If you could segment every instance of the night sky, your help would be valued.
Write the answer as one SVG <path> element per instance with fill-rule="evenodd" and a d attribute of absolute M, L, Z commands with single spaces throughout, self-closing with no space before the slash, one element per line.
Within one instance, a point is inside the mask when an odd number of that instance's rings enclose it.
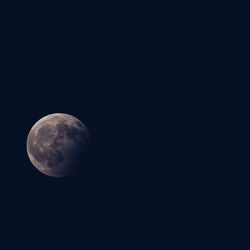
<path fill-rule="evenodd" d="M 240 84 L 247 82 L 242 73 L 246 67 L 245 60 L 245 51 L 241 52 L 245 38 L 244 21 L 245 15 L 241 15 L 242 24 L 236 25 L 237 18 L 229 4 L 220 6 L 193 2 L 133 3 L 92 2 L 81 5 L 73 4 L 21 3 L 6 6 L 0 6 L 0 126 L 1 140 L 0 205 L 0 249 L 54 249 L 116 249 L 137 250 L 186 249 L 213 249 L 233 240 L 232 231 L 243 229 L 241 236 L 245 235 L 246 217 L 240 218 L 247 207 L 248 187 L 248 168 L 243 156 L 248 148 L 245 144 L 247 140 L 242 128 L 247 124 L 247 97 L 242 99 L 242 93 L 248 94 L 246 87 L 237 89 Z M 88 128 L 92 141 L 81 168 L 70 178 L 54 178 L 41 174 L 31 163 L 26 152 L 26 140 L 31 127 L 42 117 L 56 112 L 70 114 L 81 120 Z M 245 249 L 238 246 L 241 240 L 235 240 L 237 249 Z"/>
<path fill-rule="evenodd" d="M 194 249 L 188 242 L 203 242 L 197 249 L 205 249 L 212 236 L 220 239 L 223 226 L 231 224 L 231 215 L 227 209 L 235 207 L 226 203 L 227 198 L 232 203 L 232 195 L 239 196 L 231 184 L 236 186 L 235 171 L 239 164 L 225 163 L 231 154 L 232 132 L 238 130 L 233 127 L 237 119 L 233 119 L 231 114 L 240 112 L 228 100 L 235 100 L 230 82 L 238 82 L 230 76 L 230 80 L 225 80 L 231 70 L 223 60 L 230 60 L 232 47 L 225 46 L 230 39 L 223 40 L 225 26 L 213 21 L 216 17 L 209 12 L 207 16 L 189 2 L 182 6 L 178 1 L 177 8 L 139 4 L 92 3 L 92 6 L 61 5 L 53 6 L 18 3 L 1 7 L 0 24 L 0 105 L 1 123 L 0 224 L 0 249 L 111 249 L 168 249 L 162 245 L 173 241 L 174 246 L 169 249 Z M 31 128 L 38 120 L 46 115 L 57 112 L 70 114 L 81 120 L 88 128 L 92 141 L 81 168 L 75 175 L 68 178 L 53 178 L 42 174 L 33 167 L 26 153 L 26 139 Z M 220 18 L 220 10 L 215 6 L 216 15 Z M 195 15 L 187 10 L 190 6 Z M 218 18 L 227 24 L 226 19 Z M 184 244 L 183 248 L 176 245 Z"/>

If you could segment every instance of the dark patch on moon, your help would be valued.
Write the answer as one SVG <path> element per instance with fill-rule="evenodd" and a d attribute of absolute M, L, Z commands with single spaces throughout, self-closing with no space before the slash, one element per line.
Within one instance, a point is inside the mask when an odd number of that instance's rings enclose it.
<path fill-rule="evenodd" d="M 57 150 L 56 150 L 52 153 L 49 152 L 48 155 L 48 167 L 54 167 L 58 164 L 60 164 L 64 161 L 64 157 L 62 153 Z"/>
<path fill-rule="evenodd" d="M 60 135 L 61 135 L 65 134 L 66 131 L 68 127 L 69 126 L 65 123 L 60 123 L 56 125 L 57 130 L 59 134 Z"/>

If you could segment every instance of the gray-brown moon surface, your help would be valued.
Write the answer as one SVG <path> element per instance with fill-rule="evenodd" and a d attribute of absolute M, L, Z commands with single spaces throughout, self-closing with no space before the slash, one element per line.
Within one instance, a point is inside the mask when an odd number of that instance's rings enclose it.
<path fill-rule="evenodd" d="M 72 115 L 60 113 L 55 113 L 46 116 L 36 122 L 28 134 L 26 147 L 29 158 L 33 165 L 42 173 L 54 177 L 66 177 L 72 174 L 80 166 L 81 160 L 85 152 L 90 141 L 90 136 L 87 127 L 82 122 Z"/>

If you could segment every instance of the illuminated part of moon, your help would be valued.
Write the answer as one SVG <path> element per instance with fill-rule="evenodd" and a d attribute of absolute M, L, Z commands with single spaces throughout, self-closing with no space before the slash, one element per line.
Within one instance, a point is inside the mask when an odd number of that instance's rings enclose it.
<path fill-rule="evenodd" d="M 60 113 L 54 113 L 44 117 L 35 123 L 28 134 L 26 147 L 29 158 L 33 165 L 41 172 L 49 176 L 58 177 L 65 177 L 71 175 L 76 169 L 78 167 L 90 141 L 90 136 L 87 127 L 82 122 L 72 115 Z"/>

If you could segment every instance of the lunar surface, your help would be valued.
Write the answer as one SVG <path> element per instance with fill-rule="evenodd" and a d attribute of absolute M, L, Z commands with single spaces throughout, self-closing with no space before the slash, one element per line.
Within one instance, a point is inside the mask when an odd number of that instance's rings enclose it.
<path fill-rule="evenodd" d="M 90 136 L 87 127 L 78 119 L 71 115 L 60 113 L 55 113 L 46 116 L 36 122 L 29 132 L 27 139 L 27 151 L 29 158 L 34 166 L 41 172 L 49 176 L 58 177 L 66 177 L 74 173 L 79 166 L 90 141 Z"/>

